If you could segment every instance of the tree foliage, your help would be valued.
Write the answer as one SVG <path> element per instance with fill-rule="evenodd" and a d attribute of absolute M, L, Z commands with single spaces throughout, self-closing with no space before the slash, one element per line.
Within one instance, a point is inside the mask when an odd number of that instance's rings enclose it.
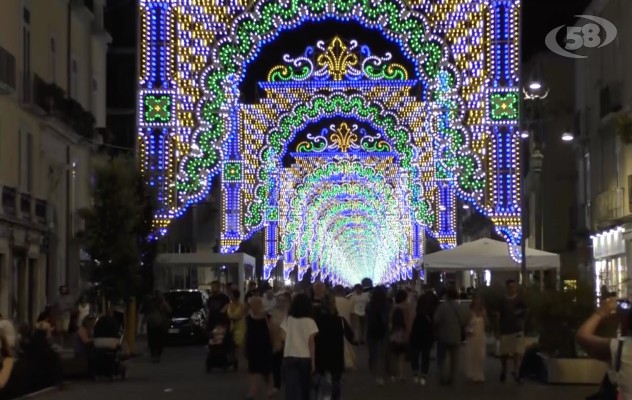
<path fill-rule="evenodd" d="M 113 158 L 102 164 L 95 167 L 93 184 L 91 188 L 93 201 L 92 207 L 80 210 L 80 216 L 85 220 L 85 230 L 82 236 L 85 251 L 90 255 L 93 279 L 100 284 L 104 295 L 110 300 L 127 299 L 134 295 L 140 283 L 139 266 L 143 258 L 139 238 L 139 227 L 146 227 L 143 223 L 147 200 L 138 189 L 140 174 L 133 160 L 125 158 Z"/>
<path fill-rule="evenodd" d="M 154 283 L 154 263 L 158 249 L 158 241 L 153 236 L 153 220 L 155 213 L 157 204 L 155 192 L 150 190 L 142 177 L 138 175 L 137 186 L 137 192 L 142 205 L 142 211 L 137 221 L 136 231 L 138 239 L 141 262 L 139 271 L 142 282 L 139 294 L 145 295 L 149 294 L 153 291 Z"/>

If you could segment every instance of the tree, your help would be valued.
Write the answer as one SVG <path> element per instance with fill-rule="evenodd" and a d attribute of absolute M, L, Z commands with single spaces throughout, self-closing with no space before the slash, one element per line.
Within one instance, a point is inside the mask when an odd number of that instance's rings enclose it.
<path fill-rule="evenodd" d="M 146 295 L 152 293 L 154 285 L 154 263 L 158 249 L 158 240 L 153 236 L 154 230 L 153 221 L 156 209 L 157 201 L 154 191 L 150 189 L 142 176 L 138 176 L 137 185 L 137 193 L 142 205 L 142 211 L 137 221 L 136 233 L 138 239 L 141 262 L 139 272 L 142 283 L 139 294 Z M 143 298 L 141 295 L 137 298 Z"/>
<path fill-rule="evenodd" d="M 80 216 L 85 220 L 85 230 L 82 236 L 85 251 L 89 254 L 93 278 L 100 286 L 102 295 L 109 301 L 128 300 L 135 295 L 140 282 L 139 267 L 142 257 L 141 249 L 139 245 L 139 219 L 143 219 L 146 199 L 139 194 L 138 183 L 140 174 L 133 160 L 125 158 L 114 158 L 96 166 L 92 190 L 93 206 L 80 210 Z"/>

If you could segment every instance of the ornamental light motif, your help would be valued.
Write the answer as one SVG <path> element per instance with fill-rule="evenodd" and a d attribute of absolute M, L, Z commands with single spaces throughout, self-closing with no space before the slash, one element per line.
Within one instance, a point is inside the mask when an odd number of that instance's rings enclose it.
<path fill-rule="evenodd" d="M 223 215 L 220 251 L 234 252 L 243 241 L 262 228 L 265 234 L 264 275 L 268 276 L 281 258 L 286 276 L 293 267 L 336 282 L 348 283 L 366 274 L 377 283 L 407 278 L 423 255 L 425 234 L 435 237 L 443 249 L 456 245 L 456 196 L 493 221 L 496 230 L 508 240 L 510 254 L 518 260 L 521 237 L 519 142 L 519 32 L 520 1 L 458 0 L 417 0 L 407 3 L 397 0 L 375 2 L 332 0 L 327 3 L 298 0 L 255 0 L 246 11 L 239 0 L 229 0 L 221 5 L 212 0 L 139 0 L 142 35 L 139 102 L 139 147 L 141 167 L 158 194 L 159 208 L 154 223 L 163 235 L 172 219 L 182 216 L 189 206 L 207 198 L 214 175 L 221 174 Z M 315 23 L 325 20 L 351 21 L 377 31 L 399 48 L 400 61 L 390 53 L 374 55 L 367 45 L 326 32 L 323 38 L 332 38 L 308 47 L 302 55 L 285 55 L 281 64 L 271 70 L 266 82 L 258 82 L 266 96 L 256 104 L 241 104 L 239 89 L 248 65 L 283 31 L 294 29 L 308 20 Z M 307 136 L 303 149 L 294 139 L 321 123 L 346 130 Z M 292 158 L 292 167 L 284 167 L 285 156 Z M 386 205 L 397 212 L 388 214 Z"/>

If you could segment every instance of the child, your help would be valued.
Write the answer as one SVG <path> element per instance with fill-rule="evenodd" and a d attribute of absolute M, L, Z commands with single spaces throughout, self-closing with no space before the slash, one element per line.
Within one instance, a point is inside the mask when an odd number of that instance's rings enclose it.
<path fill-rule="evenodd" d="M 228 331 L 230 324 L 229 320 L 219 322 L 212 331 L 210 335 L 209 346 L 216 346 L 223 345 L 225 337 Z"/>

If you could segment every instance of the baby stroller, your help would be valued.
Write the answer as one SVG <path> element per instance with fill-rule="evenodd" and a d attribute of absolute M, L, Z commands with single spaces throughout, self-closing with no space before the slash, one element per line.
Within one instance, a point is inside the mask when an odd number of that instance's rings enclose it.
<path fill-rule="evenodd" d="M 123 343 L 123 335 L 121 334 L 119 338 L 109 338 L 95 339 L 94 344 L 92 362 L 92 375 L 94 380 L 98 380 L 99 377 L 105 377 L 113 381 L 117 379 L 126 380 L 127 376 L 127 364 L 122 360 L 122 356 L 121 352 Z"/>
<path fill-rule="evenodd" d="M 220 323 L 212 331 L 209 340 L 206 361 L 206 372 L 209 373 L 214 369 L 221 369 L 225 372 L 232 366 L 236 371 L 238 367 L 238 363 L 234 355 L 235 346 L 232 333 L 230 330 L 230 324 Z"/>

